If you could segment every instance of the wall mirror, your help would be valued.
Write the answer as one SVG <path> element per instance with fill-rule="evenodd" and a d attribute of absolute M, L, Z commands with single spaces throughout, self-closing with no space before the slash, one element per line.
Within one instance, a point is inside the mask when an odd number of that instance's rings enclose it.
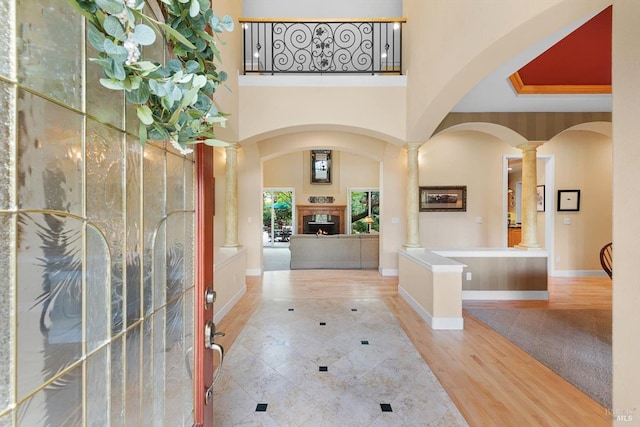
<path fill-rule="evenodd" d="M 311 150 L 311 184 L 331 184 L 331 150 Z"/>

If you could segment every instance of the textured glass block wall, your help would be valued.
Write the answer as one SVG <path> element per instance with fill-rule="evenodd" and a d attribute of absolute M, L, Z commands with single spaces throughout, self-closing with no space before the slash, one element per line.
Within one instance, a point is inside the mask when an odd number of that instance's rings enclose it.
<path fill-rule="evenodd" d="M 86 59 L 95 53 L 85 40 L 86 28 L 82 17 L 64 0 L 3 0 L 0 5 L 0 323 L 0 426 L 191 426 L 193 422 L 193 392 L 194 158 L 181 156 L 160 142 L 141 147 L 134 132 L 138 127 L 135 112 L 125 104 L 122 93 L 105 90 L 97 84 L 101 71 Z M 163 55 L 164 47 L 158 44 L 142 54 Z"/>

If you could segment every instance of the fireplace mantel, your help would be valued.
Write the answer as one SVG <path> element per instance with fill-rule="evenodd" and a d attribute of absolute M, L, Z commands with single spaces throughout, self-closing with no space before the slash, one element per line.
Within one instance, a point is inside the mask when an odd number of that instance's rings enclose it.
<path fill-rule="evenodd" d="M 346 205 L 296 205 L 297 223 L 297 234 L 303 234 L 303 220 L 304 216 L 313 215 L 330 215 L 339 217 L 339 234 L 345 234 Z"/>

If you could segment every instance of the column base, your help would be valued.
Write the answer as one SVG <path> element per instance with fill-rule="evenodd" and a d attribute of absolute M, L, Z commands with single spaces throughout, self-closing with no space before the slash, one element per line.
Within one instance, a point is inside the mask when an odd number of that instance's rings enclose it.
<path fill-rule="evenodd" d="M 413 244 L 405 243 L 401 246 L 407 250 L 416 249 L 423 249 L 423 246 L 419 244 Z"/>
<path fill-rule="evenodd" d="M 236 249 L 241 247 L 241 245 L 237 243 L 229 243 L 228 244 L 224 244 L 220 247 L 222 248 L 231 249 Z"/>

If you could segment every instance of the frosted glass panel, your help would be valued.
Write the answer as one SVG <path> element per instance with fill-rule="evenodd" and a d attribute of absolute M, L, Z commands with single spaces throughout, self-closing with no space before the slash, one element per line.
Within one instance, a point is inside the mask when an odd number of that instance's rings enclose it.
<path fill-rule="evenodd" d="M 7 413 L 3 416 L 0 416 L 0 427 L 13 427 L 14 425 L 13 420 L 14 412 L 12 411 Z"/>
<path fill-rule="evenodd" d="M 22 398 L 81 358 L 82 345 L 82 222 L 67 217 L 39 214 L 19 215 L 17 262 L 17 318 L 18 324 L 17 333 L 17 371 L 18 399 Z"/>
<path fill-rule="evenodd" d="M 127 171 L 126 190 L 125 194 L 126 200 L 126 240 L 127 264 L 134 270 L 127 273 L 127 288 L 129 293 L 126 297 L 135 301 L 135 308 L 130 306 L 130 322 L 141 317 L 140 306 L 140 300 L 144 294 L 142 305 L 145 314 L 151 311 L 151 294 L 143 293 L 142 288 L 143 284 L 142 275 L 142 219 L 140 215 L 142 211 L 142 148 L 137 140 L 130 137 L 127 140 L 126 151 Z"/>
<path fill-rule="evenodd" d="M 83 419 L 82 390 L 82 367 L 77 367 L 61 378 L 22 403 L 17 407 L 18 421 L 17 425 L 21 427 L 46 426 L 81 426 Z"/>
<path fill-rule="evenodd" d="M 64 104 L 78 109 L 82 108 L 82 97 L 84 58 L 82 54 L 84 37 L 82 17 L 67 1 L 51 0 L 40 0 L 36 2 L 25 0 L 16 1 L 17 23 L 18 64 L 17 76 L 20 83 L 47 96 L 57 100 Z"/>
<path fill-rule="evenodd" d="M 183 375 L 184 378 L 182 395 L 184 396 L 183 403 L 183 416 L 186 421 L 183 425 L 193 425 L 192 417 L 194 409 L 194 400 L 192 383 L 193 379 L 194 355 L 193 324 L 194 315 L 193 308 L 194 294 L 194 290 L 192 289 L 185 294 L 184 329 L 184 340 Z M 208 381 L 204 382 L 209 385 Z"/>
<path fill-rule="evenodd" d="M 0 76 L 3 76 L 8 79 L 14 80 L 15 72 L 15 24 L 14 20 L 15 14 L 14 1 L 0 1 Z"/>
<path fill-rule="evenodd" d="M 165 375 L 166 357 L 165 348 L 166 338 L 165 334 L 166 318 L 166 310 L 162 308 L 152 316 L 153 324 L 153 349 L 154 359 L 153 363 L 154 373 L 153 377 L 154 381 L 154 392 L 153 396 L 154 406 L 154 419 L 164 419 L 165 409 L 165 384 L 166 386 Z"/>
<path fill-rule="evenodd" d="M 12 209 L 14 205 L 13 195 L 14 191 L 15 179 L 13 171 L 15 170 L 15 110 L 16 103 L 15 94 L 15 87 L 0 81 L 0 209 Z M 0 5 L 0 14 L 3 6 Z M 0 22 L 4 18 L 0 16 Z M 0 27 L 0 33 L 3 31 Z"/>
<path fill-rule="evenodd" d="M 185 191 L 185 210 L 194 210 L 195 208 L 194 175 L 195 166 L 193 161 L 188 159 L 184 159 L 185 177 L 185 185 L 184 183 Z"/>
<path fill-rule="evenodd" d="M 145 302 L 149 297 L 153 302 L 152 310 L 164 305 L 164 257 L 164 224 L 163 220 L 166 212 L 165 201 L 165 152 L 157 147 L 147 144 L 144 150 L 143 183 L 144 187 L 144 242 L 145 246 L 144 283 Z M 152 267 L 156 272 L 152 282 Z M 153 289 L 154 282 L 158 288 Z"/>
<path fill-rule="evenodd" d="M 88 396 L 87 403 L 87 413 L 88 425 L 97 427 L 109 425 L 109 372 L 108 368 L 109 364 L 109 347 L 105 347 L 88 358 L 87 363 L 87 392 Z"/>
<path fill-rule="evenodd" d="M 111 300 L 110 259 L 107 244 L 102 234 L 89 225 L 86 232 L 86 249 L 87 253 L 86 264 L 86 302 L 87 306 L 86 313 L 86 330 L 87 352 L 91 353 L 110 339 L 111 312 L 110 307 Z"/>
<path fill-rule="evenodd" d="M 18 157 L 19 195 L 18 206 L 23 209 L 47 209 L 65 211 L 82 216 L 83 181 L 82 176 L 83 169 L 82 156 L 82 116 L 24 91 L 19 91 L 18 107 L 19 111 L 19 136 Z"/>
<path fill-rule="evenodd" d="M 141 368 L 140 364 L 141 348 L 141 326 L 139 325 L 127 331 L 126 352 L 126 401 L 126 425 L 136 426 L 140 426 L 144 425 L 141 407 Z"/>
<path fill-rule="evenodd" d="M 166 239 L 167 244 L 166 267 L 166 295 L 167 301 L 184 292 L 185 286 L 185 213 L 181 212 L 177 212 L 169 216 L 166 223 L 167 224 Z"/>
<path fill-rule="evenodd" d="M 0 326 L 0 372 L 4 373 L 0 377 L 0 413 L 8 408 L 12 401 L 14 386 L 14 359 L 12 342 L 13 332 L 15 328 L 14 315 L 14 295 L 15 259 L 13 253 L 15 231 L 14 226 L 14 215 L 0 214 L 0 260 L 4 260 L 0 264 Z"/>
<path fill-rule="evenodd" d="M 166 351 L 165 373 L 167 386 L 165 400 L 165 416 L 166 424 L 174 426 L 182 425 L 183 401 L 175 398 L 175 390 L 184 390 L 184 383 L 187 379 L 184 370 L 184 317 L 183 298 L 181 297 L 167 304 L 166 325 Z"/>
<path fill-rule="evenodd" d="M 99 79 L 104 77 L 103 68 L 93 62 L 87 61 L 87 87 L 86 92 L 87 114 L 101 122 L 110 124 L 118 129 L 124 129 L 124 109 L 125 104 L 124 91 L 109 90 L 100 83 Z M 88 57 L 93 58 L 97 58 L 99 53 L 87 42 Z"/>
<path fill-rule="evenodd" d="M 150 420 L 154 419 L 153 410 L 153 392 L 154 388 L 153 365 L 154 361 L 153 346 L 153 317 L 149 317 L 144 320 L 143 327 L 142 350 L 143 354 L 142 363 L 142 407 L 143 419 Z"/>
<path fill-rule="evenodd" d="M 124 417 L 124 399 L 125 395 L 124 380 L 123 346 L 123 338 L 113 339 L 111 346 L 111 363 L 110 376 L 111 392 L 110 396 L 111 402 L 111 426 L 125 426 Z"/>
<path fill-rule="evenodd" d="M 184 174 L 183 158 L 171 154 L 167 154 L 167 211 L 170 212 L 184 210 L 185 204 L 184 197 L 185 199 Z"/>

